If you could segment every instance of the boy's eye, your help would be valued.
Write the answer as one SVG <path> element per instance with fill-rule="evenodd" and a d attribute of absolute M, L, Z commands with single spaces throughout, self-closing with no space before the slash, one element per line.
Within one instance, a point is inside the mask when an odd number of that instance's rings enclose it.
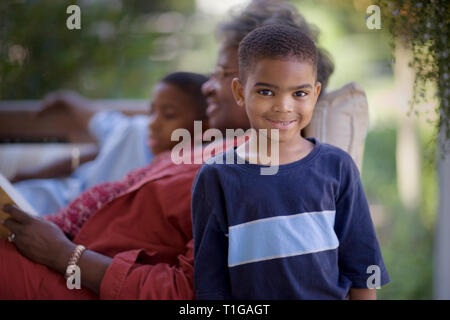
<path fill-rule="evenodd" d="M 258 93 L 265 96 L 273 96 L 273 92 L 271 90 L 265 89 L 261 89 L 263 90 L 258 90 Z"/>
<path fill-rule="evenodd" d="M 294 96 L 299 97 L 303 97 L 307 95 L 307 92 L 301 91 L 296 91 L 294 94 Z"/>

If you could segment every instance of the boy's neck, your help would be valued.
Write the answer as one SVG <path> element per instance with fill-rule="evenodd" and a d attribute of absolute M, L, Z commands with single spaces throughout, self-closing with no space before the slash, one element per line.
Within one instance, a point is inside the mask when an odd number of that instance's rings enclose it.
<path fill-rule="evenodd" d="M 265 165 L 279 165 L 288 164 L 299 160 L 307 156 L 314 148 L 314 144 L 308 140 L 304 138 L 299 134 L 298 139 L 276 143 L 269 138 L 265 140 L 267 148 L 260 149 L 260 143 L 261 136 L 252 135 L 246 143 L 237 148 L 237 152 L 239 156 L 244 158 L 251 163 L 255 163 Z"/>

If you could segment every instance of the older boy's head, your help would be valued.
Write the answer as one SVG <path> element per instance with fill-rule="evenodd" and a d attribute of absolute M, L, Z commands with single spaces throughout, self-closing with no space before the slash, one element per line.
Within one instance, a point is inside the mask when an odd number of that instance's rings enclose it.
<path fill-rule="evenodd" d="M 201 91 L 201 87 L 208 79 L 204 76 L 199 74 L 187 72 L 175 72 L 164 77 L 154 88 L 150 108 L 148 144 L 153 154 L 158 154 L 164 151 L 172 149 L 177 143 L 171 139 L 172 133 L 177 129 L 182 128 L 187 130 L 193 134 L 194 130 L 194 121 L 201 121 L 206 120 L 206 109 L 207 105 L 206 100 Z"/>
<path fill-rule="evenodd" d="M 249 33 L 242 41 L 239 46 L 238 54 L 239 64 L 239 73 L 240 79 L 244 84 L 250 69 L 254 66 L 256 62 L 263 59 L 290 60 L 300 61 L 309 63 L 313 68 L 314 75 L 317 77 L 317 49 L 313 41 L 305 34 L 293 27 L 284 25 L 270 25 L 258 28 Z"/>

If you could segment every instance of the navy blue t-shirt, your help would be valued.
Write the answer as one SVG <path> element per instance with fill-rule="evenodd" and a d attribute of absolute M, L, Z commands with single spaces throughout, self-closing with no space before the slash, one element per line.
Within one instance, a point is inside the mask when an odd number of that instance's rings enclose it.
<path fill-rule="evenodd" d="M 320 143 L 316 139 L 310 138 L 315 146 L 307 156 L 297 161 L 280 166 L 276 175 L 261 175 L 261 165 L 250 163 L 239 164 L 235 147 L 205 162 L 198 172 L 193 186 L 192 203 L 194 242 L 194 286 L 196 299 L 345 299 L 350 288 L 368 288 L 368 280 L 371 285 L 383 285 L 390 281 L 384 264 L 358 170 L 351 157 L 339 148 Z M 235 159 L 234 164 L 226 164 L 227 154 Z"/>

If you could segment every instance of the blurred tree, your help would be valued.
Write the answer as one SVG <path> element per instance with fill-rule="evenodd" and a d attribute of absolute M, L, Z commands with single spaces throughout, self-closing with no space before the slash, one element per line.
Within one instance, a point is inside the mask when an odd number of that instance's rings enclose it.
<path fill-rule="evenodd" d="M 119 0 L 99 1 L 64 1 L 50 0 L 36 1 L 32 0 L 14 1 L 0 1 L 0 99 L 26 99 L 40 98 L 49 91 L 64 88 L 74 89 L 92 98 L 105 97 L 136 97 L 147 98 L 150 86 L 166 73 L 170 67 L 170 61 L 157 61 L 149 58 L 163 45 L 171 45 L 161 41 L 182 28 L 183 16 L 193 14 L 195 7 L 195 0 L 178 1 L 174 0 L 154 1 L 139 0 L 123 1 Z M 66 26 L 66 20 L 69 16 L 65 9 L 72 4 L 77 4 L 81 10 L 81 30 L 69 30 Z M 162 19 L 161 14 L 175 12 Z"/>
<path fill-rule="evenodd" d="M 399 43 L 409 48 L 412 52 L 413 59 L 410 64 L 414 72 L 415 77 L 413 86 L 414 98 L 411 102 L 411 109 L 420 102 L 429 100 L 430 85 L 434 87 L 436 102 L 436 140 L 439 145 L 440 155 L 440 160 L 438 164 L 439 180 L 439 211 L 437 221 L 435 252 L 434 260 L 435 264 L 434 277 L 434 297 L 438 299 L 450 299 L 450 276 L 448 272 L 450 265 L 449 243 L 450 237 L 450 200 L 448 196 L 450 188 L 449 182 L 450 174 L 450 97 L 449 84 L 450 80 L 449 63 L 450 57 L 447 43 L 450 23 L 450 2 L 443 0 L 405 0 L 401 1 L 385 0 L 377 0 L 383 11 L 383 17 L 394 39 L 393 44 Z"/>
<path fill-rule="evenodd" d="M 450 126 L 446 125 L 450 122 L 450 92 L 449 88 L 450 76 L 449 66 L 450 56 L 447 42 L 450 24 L 450 2 L 446 0 L 405 0 L 401 1 L 389 0 L 378 0 L 377 3 L 381 6 L 384 20 L 395 41 L 391 42 L 394 47 L 398 41 L 412 50 L 413 59 L 410 65 L 415 72 L 414 91 L 414 98 L 411 102 L 411 107 L 420 102 L 427 99 L 427 85 L 432 84 L 437 88 L 434 97 L 438 97 L 436 112 L 438 119 L 436 124 L 438 132 L 443 130 L 447 141 L 443 141 L 442 146 L 443 151 L 450 151 Z"/>

